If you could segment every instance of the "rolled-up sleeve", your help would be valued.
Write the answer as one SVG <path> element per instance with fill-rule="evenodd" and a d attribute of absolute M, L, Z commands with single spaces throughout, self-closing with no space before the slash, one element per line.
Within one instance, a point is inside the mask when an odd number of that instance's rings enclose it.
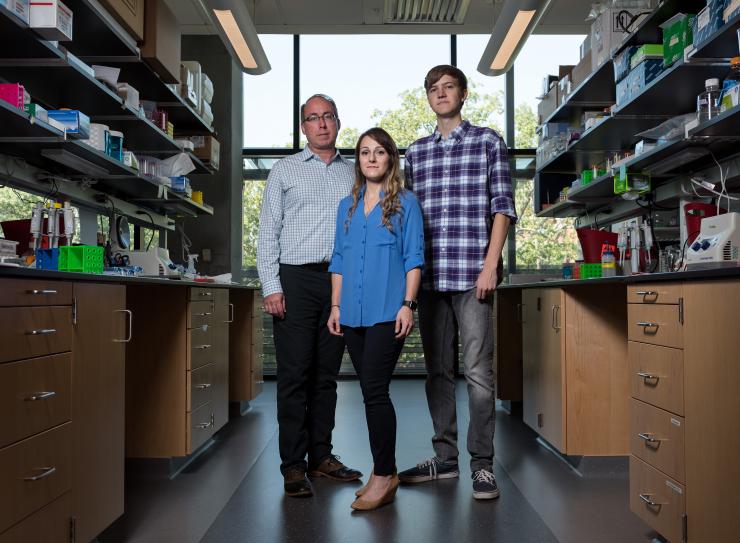
<path fill-rule="evenodd" d="M 491 198 L 490 207 L 490 211 L 492 216 L 498 213 L 508 216 L 513 224 L 517 221 L 512 183 L 510 172 L 507 149 L 502 139 L 498 136 L 489 149 L 488 164 L 488 175 L 489 193 Z"/>
<path fill-rule="evenodd" d="M 346 234 L 344 226 L 344 219 L 346 215 L 343 204 L 340 201 L 337 212 L 334 247 L 332 256 L 329 268 L 329 272 L 342 275 L 343 265 L 343 258 L 342 251 L 343 239 Z"/>
<path fill-rule="evenodd" d="M 421 268 L 424 264 L 424 239 L 423 222 L 421 209 L 417 199 L 413 194 L 407 193 L 405 201 L 403 218 L 404 222 L 403 235 L 403 249 L 404 271 L 406 273 L 415 268 Z"/>
<path fill-rule="evenodd" d="M 281 179 L 277 168 L 273 168 L 269 175 L 263 195 L 258 235 L 257 254 L 257 266 L 264 296 L 282 292 L 282 288 L 279 275 L 280 253 L 280 235 L 282 227 L 284 205 Z"/>

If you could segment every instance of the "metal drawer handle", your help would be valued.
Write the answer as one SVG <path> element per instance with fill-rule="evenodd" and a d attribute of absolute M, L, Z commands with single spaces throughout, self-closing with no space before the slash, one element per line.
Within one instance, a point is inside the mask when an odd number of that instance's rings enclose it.
<path fill-rule="evenodd" d="M 560 321 L 560 305 L 552 305 L 552 321 L 551 325 L 554 330 L 561 330 Z"/>
<path fill-rule="evenodd" d="M 27 332 L 27 335 L 48 335 L 53 334 L 57 332 L 57 330 L 52 328 L 53 329 L 38 329 Z"/>
<path fill-rule="evenodd" d="M 650 322 L 637 322 L 636 325 L 642 327 L 643 327 L 643 333 L 647 335 L 656 335 L 661 324 Z"/>
<path fill-rule="evenodd" d="M 34 476 L 24 477 L 23 480 L 29 482 L 34 482 L 46 478 L 50 476 L 56 472 L 56 467 L 45 467 L 41 468 L 36 468 L 43 472 L 38 475 Z"/>
<path fill-rule="evenodd" d="M 636 294 L 643 297 L 643 302 L 645 302 L 647 297 L 650 296 L 654 296 L 653 303 L 658 297 L 659 293 L 656 291 L 637 291 Z"/>
<path fill-rule="evenodd" d="M 113 339 L 113 342 L 120 343 L 129 343 L 132 338 L 132 330 L 133 326 L 132 324 L 133 316 L 132 311 L 128 310 L 116 310 L 115 313 L 127 313 L 129 318 L 128 333 L 127 338 L 122 340 L 120 339 Z"/>
<path fill-rule="evenodd" d="M 264 380 L 259 380 L 255 382 L 257 383 L 255 384 L 264 384 Z"/>
<path fill-rule="evenodd" d="M 646 446 L 649 444 L 653 445 L 657 443 L 658 447 L 663 440 L 654 437 L 654 434 L 646 433 L 637 433 L 638 437 L 644 440 Z"/>
<path fill-rule="evenodd" d="M 211 348 L 211 345 L 207 344 L 203 344 L 205 345 L 197 345 L 193 347 L 194 349 L 205 350 Z"/>
<path fill-rule="evenodd" d="M 53 289 L 35 289 L 31 290 L 28 290 L 27 293 L 33 295 L 54 295 L 58 294 L 58 291 Z"/>
<path fill-rule="evenodd" d="M 201 292 L 200 291 L 199 296 L 206 297 L 211 297 L 213 295 L 212 292 Z"/>
<path fill-rule="evenodd" d="M 643 379 L 645 384 L 651 386 L 657 386 L 660 376 L 652 374 L 645 372 L 637 372 L 637 375 Z M 654 381 L 654 383 L 650 383 L 647 381 Z"/>
<path fill-rule="evenodd" d="M 197 313 L 193 315 L 195 316 L 208 316 L 212 315 L 212 312 L 204 312 L 202 313 Z"/>
<path fill-rule="evenodd" d="M 652 501 L 652 494 L 639 494 L 640 499 L 645 502 L 648 506 L 658 508 L 665 504 Z"/>
<path fill-rule="evenodd" d="M 195 428 L 200 429 L 204 429 L 208 428 L 212 426 L 212 422 L 207 422 L 205 423 L 201 423 L 196 425 Z"/>
<path fill-rule="evenodd" d="M 207 389 L 211 387 L 212 385 L 209 383 L 201 383 L 203 384 L 199 384 L 193 385 L 194 388 L 199 389 Z"/>
<path fill-rule="evenodd" d="M 54 397 L 58 394 L 54 391 L 46 391 L 44 392 L 36 392 L 24 398 L 24 401 L 36 401 L 49 399 Z"/>
<path fill-rule="evenodd" d="M 234 304 L 229 302 L 230 314 L 229 320 L 225 321 L 228 323 L 232 323 L 234 322 L 235 312 Z"/>

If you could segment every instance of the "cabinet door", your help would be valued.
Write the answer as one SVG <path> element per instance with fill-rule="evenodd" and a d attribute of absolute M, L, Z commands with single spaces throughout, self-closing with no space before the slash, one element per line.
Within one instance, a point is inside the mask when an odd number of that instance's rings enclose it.
<path fill-rule="evenodd" d="M 218 430 L 228 422 L 229 378 L 229 330 L 231 317 L 229 307 L 229 291 L 225 289 L 216 289 L 215 294 L 215 302 L 214 306 L 215 312 L 214 341 L 215 350 L 214 357 L 213 380 L 214 389 L 212 397 L 214 417 L 214 432 Z"/>
<path fill-rule="evenodd" d="M 530 427 L 539 432 L 538 417 L 540 410 L 539 394 L 540 352 L 540 321 L 541 289 L 523 289 L 522 294 L 522 346 L 523 382 L 522 386 L 523 420 Z"/>
<path fill-rule="evenodd" d="M 230 294 L 230 301 L 233 305 L 233 321 L 230 325 L 229 344 L 229 400 L 235 402 L 248 401 L 251 396 L 251 362 L 252 340 L 252 321 L 253 291 L 244 289 L 233 289 Z"/>
<path fill-rule="evenodd" d="M 520 289 L 496 291 L 495 298 L 494 331 L 495 342 L 494 347 L 494 369 L 496 373 L 496 391 L 498 400 L 522 401 L 522 318 L 521 293 Z"/>
<path fill-rule="evenodd" d="M 129 332 L 125 296 L 125 286 L 82 283 L 74 285 L 74 295 L 77 306 L 77 319 L 74 328 L 73 357 L 73 389 L 72 426 L 74 430 L 73 451 L 73 513 L 76 518 L 76 541 L 91 541 L 124 512 L 124 408 L 125 365 L 124 342 Z"/>
<path fill-rule="evenodd" d="M 564 390 L 565 386 L 564 369 L 564 333 L 565 311 L 564 294 L 561 289 L 543 289 L 539 324 L 540 356 L 539 365 L 540 433 L 547 441 L 561 452 L 565 452 L 565 438 L 564 425 L 565 417 Z"/>

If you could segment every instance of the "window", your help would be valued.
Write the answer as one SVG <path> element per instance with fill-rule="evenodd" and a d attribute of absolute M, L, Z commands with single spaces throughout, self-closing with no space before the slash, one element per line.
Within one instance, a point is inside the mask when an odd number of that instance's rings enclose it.
<path fill-rule="evenodd" d="M 244 114 L 243 147 L 248 148 L 284 148 L 293 146 L 293 35 L 260 35 L 260 40 L 272 66 L 271 71 L 259 76 L 243 75 Z"/>
<path fill-rule="evenodd" d="M 404 148 L 420 136 L 427 135 L 434 129 L 433 116 L 428 106 L 423 88 L 423 78 L 432 66 L 450 63 L 450 36 L 400 35 L 310 35 L 301 37 L 300 96 L 301 102 L 313 94 L 322 92 L 336 100 L 342 125 L 337 145 L 342 148 L 354 148 L 358 135 L 372 126 L 381 126 L 389 132 L 399 147 Z"/>

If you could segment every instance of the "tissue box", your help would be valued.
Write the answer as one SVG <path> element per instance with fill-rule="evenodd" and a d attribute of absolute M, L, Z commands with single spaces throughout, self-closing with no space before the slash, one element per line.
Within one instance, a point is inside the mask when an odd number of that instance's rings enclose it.
<path fill-rule="evenodd" d="M 25 110 L 27 114 L 33 118 L 39 119 L 44 122 L 48 122 L 48 115 L 46 110 L 42 107 L 37 104 L 25 104 Z"/>
<path fill-rule="evenodd" d="M 0 0 L 0 5 L 6 9 L 11 13 L 27 24 L 29 23 L 29 0 Z"/>
<path fill-rule="evenodd" d="M 193 136 L 189 139 L 193 142 L 195 148 L 194 151 L 195 156 L 207 162 L 215 169 L 219 169 L 219 162 L 220 146 L 218 141 L 212 136 Z"/>
<path fill-rule="evenodd" d="M 615 82 L 621 81 L 629 72 L 631 68 L 631 59 L 632 57 L 638 49 L 636 46 L 630 46 L 625 48 L 622 52 L 615 56 L 613 61 Z"/>
<path fill-rule="evenodd" d="M 49 118 L 55 120 L 64 126 L 67 134 L 79 139 L 90 139 L 90 118 L 83 113 L 77 110 L 49 110 L 47 113 Z"/>
<path fill-rule="evenodd" d="M 26 104 L 30 103 L 30 96 L 25 90 L 24 86 L 18 83 L 8 83 L 6 84 L 0 84 L 0 99 L 19 109 L 24 110 Z"/>
<path fill-rule="evenodd" d="M 34 1 L 30 2 L 30 27 L 38 34 L 46 40 L 63 41 L 72 41 L 73 27 L 73 12 L 59 0 L 46 0 L 42 2 Z"/>
<path fill-rule="evenodd" d="M 708 41 L 713 33 L 723 26 L 723 13 L 727 4 L 726 0 L 707 0 L 707 6 L 699 12 L 693 22 L 692 28 L 694 48 L 698 48 Z"/>
<path fill-rule="evenodd" d="M 646 86 L 659 76 L 663 70 L 663 62 L 660 60 L 646 60 L 629 72 L 626 78 L 619 82 L 616 89 L 616 104 L 620 107 L 626 104 L 642 92 Z"/>
<path fill-rule="evenodd" d="M 664 66 L 670 66 L 679 60 L 683 59 L 683 53 L 685 48 L 693 43 L 692 25 L 696 16 L 692 14 L 688 14 L 678 13 L 659 26 L 663 31 Z"/>
<path fill-rule="evenodd" d="M 631 69 L 635 67 L 645 60 L 654 59 L 662 60 L 664 57 L 664 50 L 662 44 L 646 44 L 637 48 L 631 59 L 630 64 Z"/>

